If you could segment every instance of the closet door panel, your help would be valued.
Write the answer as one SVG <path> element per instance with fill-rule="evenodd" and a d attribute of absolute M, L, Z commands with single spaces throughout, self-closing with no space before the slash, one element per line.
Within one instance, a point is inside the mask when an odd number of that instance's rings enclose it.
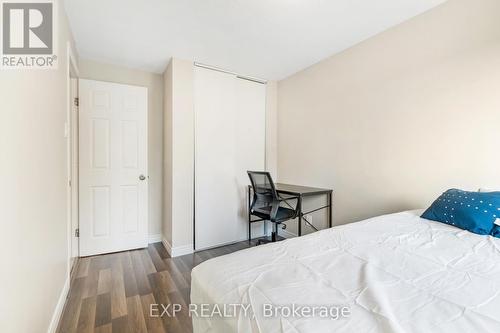
<path fill-rule="evenodd" d="M 237 227 L 235 219 L 238 207 L 237 198 L 237 191 L 234 182 L 236 172 L 234 158 L 236 129 L 234 125 L 236 121 L 235 106 L 235 81 L 232 75 L 196 67 L 195 72 L 195 246 L 197 250 L 228 243 L 237 238 Z"/>
<path fill-rule="evenodd" d="M 238 189 L 238 221 L 237 226 L 238 240 L 245 239 L 248 234 L 248 193 L 247 188 L 249 180 L 246 170 L 255 170 L 260 171 L 265 170 L 265 117 L 266 85 L 244 79 L 236 78 L 236 120 L 235 124 L 236 130 L 235 145 L 236 185 Z M 264 235 L 264 230 L 263 223 L 254 223 L 252 226 L 252 237 L 258 237 Z"/>
<path fill-rule="evenodd" d="M 247 237 L 248 226 L 247 217 L 247 186 L 249 182 L 246 170 L 265 170 L 265 85 L 238 78 L 234 75 L 197 67 L 195 71 L 195 249 L 199 250 L 243 240 Z M 253 236 L 263 235 L 263 224 L 254 224 Z"/>

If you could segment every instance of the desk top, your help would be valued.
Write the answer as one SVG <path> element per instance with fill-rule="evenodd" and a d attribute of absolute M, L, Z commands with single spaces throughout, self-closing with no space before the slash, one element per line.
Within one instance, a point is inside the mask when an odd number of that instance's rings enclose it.
<path fill-rule="evenodd" d="M 275 183 L 275 187 L 277 192 L 283 194 L 306 196 L 326 194 L 330 193 L 334 190 L 330 189 L 318 188 L 296 185 L 279 183 Z M 248 186 L 251 187 L 251 185 Z"/>
<path fill-rule="evenodd" d="M 277 192 L 286 194 L 307 196 L 312 195 L 314 195 L 327 194 L 332 192 L 332 189 L 327 189 L 310 187 L 297 185 L 278 183 L 275 184 L 275 185 Z"/>

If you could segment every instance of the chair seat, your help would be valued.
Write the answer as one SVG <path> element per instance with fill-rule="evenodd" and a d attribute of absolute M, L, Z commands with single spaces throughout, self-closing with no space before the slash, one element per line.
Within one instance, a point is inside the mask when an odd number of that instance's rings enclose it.
<path fill-rule="evenodd" d="M 279 207 L 278 210 L 276 217 L 276 221 L 274 222 L 279 222 L 283 221 L 288 220 L 295 217 L 295 210 L 283 207 Z M 264 207 L 254 208 L 252 214 L 261 217 L 259 218 L 270 220 L 270 214 L 272 207 L 273 206 L 266 206 Z"/>

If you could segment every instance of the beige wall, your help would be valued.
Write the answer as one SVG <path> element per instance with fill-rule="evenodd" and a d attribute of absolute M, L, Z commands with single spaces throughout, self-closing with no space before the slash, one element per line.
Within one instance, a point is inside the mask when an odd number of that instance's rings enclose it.
<path fill-rule="evenodd" d="M 173 200 L 172 219 L 174 223 L 172 243 L 172 247 L 188 246 L 192 246 L 193 242 L 193 210 L 194 204 L 193 200 L 194 168 L 194 77 L 194 69 L 192 61 L 183 60 L 172 58 L 173 66 L 173 116 L 172 120 L 173 132 L 173 146 L 172 150 L 173 162 Z"/>
<path fill-rule="evenodd" d="M 164 130 L 163 153 L 164 157 L 163 178 L 164 207 L 163 212 L 163 238 L 170 244 L 172 244 L 172 181 L 173 177 L 172 160 L 173 143 L 172 112 L 173 104 L 172 99 L 173 93 L 172 82 L 173 78 L 172 69 L 173 65 L 171 61 L 168 65 L 163 75 L 164 85 L 164 116 Z"/>
<path fill-rule="evenodd" d="M 149 234 L 153 236 L 161 234 L 162 222 L 162 193 L 163 173 L 162 169 L 163 157 L 163 149 L 162 145 L 163 137 L 163 82 L 162 75 L 93 61 L 80 59 L 79 66 L 81 78 L 112 82 L 133 85 L 148 87 L 148 143 L 149 207 Z"/>
<path fill-rule="evenodd" d="M 164 74 L 165 90 L 164 116 L 165 120 L 165 127 L 171 129 L 171 132 L 167 132 L 164 138 L 165 162 L 165 176 L 166 180 L 164 192 L 167 193 L 165 207 L 171 207 L 165 209 L 164 224 L 164 239 L 170 243 L 166 247 L 171 247 L 173 252 L 193 250 L 193 213 L 194 205 L 193 196 L 194 168 L 194 106 L 193 102 L 194 80 L 193 62 L 179 59 L 173 57 Z"/>
<path fill-rule="evenodd" d="M 72 40 L 62 2 L 59 2 L 58 11 L 55 17 L 58 21 L 58 70 L 0 70 L 0 150 L 1 154 L 0 173 L 0 206 L 2 231 L 0 238 L 0 332 L 28 333 L 47 332 L 68 277 L 67 180 L 67 156 L 64 129 L 68 102 L 67 89 L 67 42 Z M 50 328 L 55 329 L 56 321 Z"/>
<path fill-rule="evenodd" d="M 341 224 L 380 214 L 427 206 L 440 192 L 452 187 L 475 190 L 481 186 L 500 188 L 499 155 L 500 89 L 500 0 L 450 0 L 445 4 L 402 24 L 279 82 L 278 89 L 278 154 L 279 181 L 334 188 L 334 224 Z"/>

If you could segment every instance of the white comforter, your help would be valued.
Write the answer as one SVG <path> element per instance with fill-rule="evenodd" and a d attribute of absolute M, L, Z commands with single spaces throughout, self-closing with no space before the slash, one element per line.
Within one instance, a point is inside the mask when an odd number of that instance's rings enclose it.
<path fill-rule="evenodd" d="M 194 268 L 192 274 L 191 303 L 233 304 L 237 303 L 250 304 L 255 316 L 245 316 L 243 311 L 230 318 L 207 318 L 193 317 L 194 332 L 361 332 L 500 332 L 500 239 L 472 234 L 454 227 L 419 218 L 420 210 L 382 216 L 318 232 L 302 237 L 252 248 L 209 260 Z M 320 318 L 288 317 L 264 318 L 262 306 L 269 303 L 279 305 L 347 305 L 351 311 L 350 317 L 336 320 Z"/>

